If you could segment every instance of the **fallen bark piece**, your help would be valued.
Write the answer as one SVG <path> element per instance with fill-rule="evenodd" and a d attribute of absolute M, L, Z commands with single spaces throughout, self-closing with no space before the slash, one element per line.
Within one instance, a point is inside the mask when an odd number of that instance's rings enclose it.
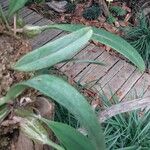
<path fill-rule="evenodd" d="M 98 118 L 101 123 L 114 116 L 118 114 L 132 111 L 138 109 L 142 109 L 148 107 L 146 108 L 150 109 L 150 96 L 148 96 L 148 97 L 140 99 L 136 99 L 129 101 L 122 102 L 118 104 L 114 105 L 99 113 Z"/>
<path fill-rule="evenodd" d="M 150 108 L 150 96 L 147 97 L 142 99 L 143 98 L 137 99 L 136 99 L 129 101 L 122 102 L 118 104 L 112 106 L 103 111 L 98 114 L 98 119 L 100 123 L 102 123 L 106 121 L 108 119 L 118 114 L 132 111 L 138 109 L 142 109 L 147 107 L 148 111 Z M 87 130 L 84 128 L 78 128 L 77 130 L 81 133 L 86 136 L 88 135 Z"/>
<path fill-rule="evenodd" d="M 19 134 L 18 141 L 17 142 L 13 142 L 13 150 L 34 150 L 34 145 L 32 141 L 33 140 L 31 140 L 25 136 L 21 131 Z"/>

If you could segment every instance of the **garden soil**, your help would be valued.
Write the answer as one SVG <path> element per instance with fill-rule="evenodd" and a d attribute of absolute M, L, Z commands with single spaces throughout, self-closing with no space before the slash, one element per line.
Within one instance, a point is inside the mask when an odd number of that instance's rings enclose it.
<path fill-rule="evenodd" d="M 29 77 L 25 74 L 20 73 L 13 70 L 11 67 L 19 58 L 28 52 L 32 50 L 31 49 L 30 43 L 23 39 L 18 39 L 13 37 L 15 36 L 10 36 L 2 32 L 2 27 L 0 27 L 0 69 L 0 97 L 4 96 L 10 87 L 15 83 L 25 79 Z M 5 125 L 0 125 L 0 150 L 7 150 L 11 149 L 10 145 L 12 137 L 13 138 L 15 138 L 18 133 L 18 125 L 14 123 L 8 121 Z M 8 119 L 7 117 L 6 121 Z M 11 117 L 10 115 L 9 117 Z"/>

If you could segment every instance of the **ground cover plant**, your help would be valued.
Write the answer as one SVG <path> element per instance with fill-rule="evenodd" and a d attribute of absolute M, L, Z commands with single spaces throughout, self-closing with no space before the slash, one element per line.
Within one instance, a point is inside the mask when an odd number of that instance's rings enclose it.
<path fill-rule="evenodd" d="M 107 149 L 121 149 L 125 150 L 127 149 L 131 150 L 142 149 L 149 149 L 150 147 L 150 140 L 149 136 L 150 132 L 150 123 L 149 121 L 150 117 L 150 113 L 149 108 L 147 109 L 139 109 L 132 111 L 124 113 L 118 114 L 108 119 L 102 124 L 104 128 L 104 133 L 107 147 L 109 148 Z M 103 106 L 104 107 L 108 108 L 115 104 L 119 103 L 117 96 L 113 96 L 113 98 L 111 101 L 104 95 L 106 94 L 101 94 L 101 96 L 100 96 L 102 100 Z"/>
<path fill-rule="evenodd" d="M 149 28 L 150 30 L 149 20 L 148 22 L 147 18 L 142 15 L 138 17 L 138 22 L 136 26 L 127 28 L 125 31 L 125 38 L 130 42 L 132 46 L 136 48 L 139 53 L 140 53 L 144 60 L 147 68 L 147 70 L 150 66 L 150 45 L 149 41 L 150 37 Z"/>

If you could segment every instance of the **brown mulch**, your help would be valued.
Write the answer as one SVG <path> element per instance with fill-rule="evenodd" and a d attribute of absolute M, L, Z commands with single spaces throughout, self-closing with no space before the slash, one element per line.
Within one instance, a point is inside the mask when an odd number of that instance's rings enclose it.
<path fill-rule="evenodd" d="M 107 22 L 107 18 L 103 14 L 100 16 L 95 20 L 88 20 L 84 18 L 83 17 L 82 15 L 85 8 L 88 7 L 90 0 L 88 0 L 84 3 L 80 3 L 76 4 L 76 8 L 74 12 L 68 13 L 60 13 L 56 12 L 49 8 L 44 4 L 33 4 L 29 6 L 29 8 L 38 13 L 42 15 L 46 18 L 49 19 L 55 23 L 64 23 L 79 24 L 83 24 L 89 26 L 91 26 L 104 29 L 110 32 L 118 35 L 121 36 L 124 34 L 120 29 L 124 27 L 126 27 L 130 24 L 131 14 L 131 9 L 125 4 L 127 3 L 117 2 L 112 2 L 111 5 L 114 6 L 118 6 L 122 7 L 122 9 L 126 10 L 127 13 L 123 17 L 120 21 L 120 19 L 116 17 L 116 21 L 115 22 L 111 24 Z M 107 46 L 99 43 L 100 42 L 90 41 L 97 46 L 104 49 L 110 53 L 111 54 L 119 57 L 127 61 L 127 60 L 118 53 Z"/>
<path fill-rule="evenodd" d="M 103 28 L 110 32 L 120 35 L 122 34 L 119 29 L 119 27 L 124 27 L 129 25 L 129 21 L 131 17 L 131 10 L 125 3 L 119 2 L 112 2 L 111 5 L 114 6 L 119 6 L 123 9 L 127 11 L 127 13 L 120 21 L 120 19 L 116 17 L 116 22 L 111 24 L 109 24 L 106 20 L 106 18 L 103 13 L 102 15 L 97 18 L 99 19 L 93 20 L 88 20 L 84 18 L 83 17 L 82 15 L 85 8 L 88 7 L 89 3 L 89 1 L 88 1 L 84 3 L 80 3 L 76 4 L 76 7 L 74 12 L 66 13 L 68 12 L 63 13 L 59 13 L 54 11 L 47 7 L 47 5 L 43 4 L 33 4 L 29 6 L 29 8 L 38 13 L 43 15 L 45 17 L 56 23 L 67 23 L 82 24 L 92 26 L 94 26 L 98 28 Z"/>
<path fill-rule="evenodd" d="M 0 34 L 0 85 L 1 83 L 0 90 L 0 97 L 4 96 L 8 90 L 11 85 L 22 80 L 26 79 L 28 75 L 20 73 L 13 70 L 11 66 L 19 59 L 22 57 L 20 56 L 22 56 L 30 51 L 31 51 L 31 47 L 29 43 L 24 39 L 16 39 L 12 36 L 9 36 L 4 34 Z"/>
<path fill-rule="evenodd" d="M 19 59 L 25 54 L 30 51 L 31 51 L 31 47 L 28 41 L 23 38 L 17 38 L 12 35 L 8 35 L 4 33 L 5 31 L 5 30 L 0 24 L 0 98 L 5 95 L 8 90 L 13 84 L 28 78 L 28 75 L 17 72 L 13 70 L 12 70 L 11 66 Z M 10 150 L 11 148 L 11 141 L 13 137 L 13 139 L 17 136 L 18 132 L 18 125 L 15 123 L 9 123 L 9 119 L 11 118 L 11 113 L 6 120 L 8 122 L 6 126 L 0 125 L 0 149 L 3 150 Z"/>

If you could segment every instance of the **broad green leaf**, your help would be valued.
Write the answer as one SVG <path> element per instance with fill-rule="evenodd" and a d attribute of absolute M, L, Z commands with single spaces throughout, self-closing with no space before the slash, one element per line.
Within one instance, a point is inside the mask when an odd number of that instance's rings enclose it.
<path fill-rule="evenodd" d="M 91 28 L 87 27 L 89 28 L 83 28 L 79 30 L 60 38 L 41 47 L 29 53 L 19 60 L 14 67 L 14 69 L 22 71 L 31 71 L 38 70 L 44 68 L 50 67 L 66 59 L 68 59 L 70 58 L 84 46 L 88 42 L 91 37 L 93 32 L 92 32 Z"/>
<path fill-rule="evenodd" d="M 10 17 L 20 9 L 24 7 L 24 6 L 28 0 L 9 0 L 9 4 L 8 15 Z"/>
<path fill-rule="evenodd" d="M 5 117 L 9 114 L 10 110 L 9 111 L 6 105 L 3 106 L 1 106 L 0 109 L 0 124 L 2 122 Z"/>
<path fill-rule="evenodd" d="M 92 39 L 93 40 L 97 41 L 101 43 L 109 46 L 127 58 L 142 71 L 146 70 L 145 69 L 145 64 L 142 58 L 138 52 L 137 52 L 135 48 L 134 48 L 126 41 L 122 38 L 116 35 L 106 31 L 107 30 L 96 28 L 97 27 L 92 27 L 93 32 Z M 45 29 L 52 28 L 56 28 L 67 31 L 72 32 L 82 28 L 86 26 L 84 25 L 79 25 L 71 24 L 73 25 L 67 24 L 52 24 L 54 25 L 49 25 L 44 27 Z"/>
<path fill-rule="evenodd" d="M 73 87 L 66 82 L 59 78 L 55 76 L 51 75 L 41 75 L 34 78 L 18 84 L 14 86 L 8 91 L 7 95 L 3 98 L 3 102 L 6 102 L 14 98 L 23 91 L 23 85 L 26 89 L 26 87 L 31 87 L 39 91 L 43 94 L 51 98 L 67 109 L 74 115 L 87 130 L 88 131 L 88 135 L 94 145 L 96 150 L 104 150 L 105 148 L 105 144 L 103 135 L 101 127 L 94 112 L 84 97 Z M 20 91 L 19 90 L 19 86 L 20 88 L 21 86 Z M 15 92 L 18 91 L 18 93 Z"/>
<path fill-rule="evenodd" d="M 47 144 L 58 150 L 65 150 L 65 149 L 53 142 L 49 139 L 49 136 L 47 131 L 46 130 L 39 121 L 39 120 L 33 117 L 28 117 L 28 118 L 26 117 L 25 119 L 21 118 L 20 123 L 21 130 L 30 138 L 34 140 L 38 140 L 37 141 L 42 143 L 43 144 Z"/>
<path fill-rule="evenodd" d="M 52 131 L 54 132 L 56 136 L 62 144 L 66 149 L 67 150 L 94 150 L 94 147 L 89 139 L 83 135 L 75 129 L 72 127 L 66 124 L 61 123 L 47 120 L 48 119 L 41 118 L 41 120 L 45 122 Z"/>

